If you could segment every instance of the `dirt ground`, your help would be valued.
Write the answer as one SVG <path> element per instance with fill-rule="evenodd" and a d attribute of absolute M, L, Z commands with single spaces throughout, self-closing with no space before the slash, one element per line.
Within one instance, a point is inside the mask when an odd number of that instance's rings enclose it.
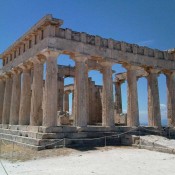
<path fill-rule="evenodd" d="M 9 144 L 10 145 L 1 146 L 1 152 L 4 157 L 1 161 L 2 165 L 0 165 L 0 175 L 6 175 L 2 166 L 3 165 L 6 170 L 9 175 L 56 175 L 60 174 L 65 175 L 89 175 L 93 174 L 98 175 L 114 175 L 118 174 L 125 175 L 132 175 L 130 174 L 141 175 L 139 174 L 146 175 L 150 174 L 159 175 L 165 175 L 163 174 L 174 175 L 175 173 L 175 155 L 145 150 L 143 149 L 137 149 L 130 147 L 101 147 L 89 149 L 87 148 L 82 149 L 60 148 L 49 150 L 44 150 L 38 152 L 16 146 L 16 144 L 14 148 L 15 152 L 10 152 L 13 146 L 14 145 Z M 5 156 L 10 156 L 6 161 Z"/>

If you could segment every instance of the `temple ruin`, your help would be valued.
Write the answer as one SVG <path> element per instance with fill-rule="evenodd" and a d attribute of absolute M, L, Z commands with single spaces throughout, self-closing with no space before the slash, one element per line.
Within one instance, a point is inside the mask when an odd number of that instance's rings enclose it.
<path fill-rule="evenodd" d="M 139 120 L 138 97 L 137 88 L 137 79 L 141 77 L 146 77 L 148 86 L 148 123 L 149 127 L 161 128 L 161 119 L 157 77 L 161 72 L 166 76 L 167 96 L 167 111 L 168 127 L 175 127 L 175 50 L 164 51 L 113 40 L 87 34 L 83 32 L 77 32 L 70 29 L 60 28 L 64 21 L 52 17 L 52 15 L 47 15 L 38 22 L 26 33 L 1 54 L 1 58 L 3 62 L 3 66 L 0 72 L 0 129 L 1 137 L 9 139 L 12 134 L 18 142 L 32 143 L 34 145 L 40 146 L 39 140 L 52 138 L 56 139 L 65 137 L 65 133 L 77 133 L 83 130 L 86 135 L 82 137 L 88 137 L 86 132 L 107 131 L 117 132 L 120 124 L 126 125 L 125 130 L 132 127 L 137 127 L 140 125 Z M 122 111 L 121 90 L 121 85 L 125 80 L 127 83 L 127 117 L 121 118 Z M 96 85 L 88 75 L 88 70 L 97 70 L 101 72 L 103 77 L 103 86 Z M 57 60 L 61 54 L 69 55 L 71 59 L 75 61 L 75 67 L 58 65 Z M 114 81 L 112 78 L 113 72 L 111 67 L 115 64 L 121 64 L 127 71 L 126 73 L 116 74 Z M 74 84 L 64 86 L 64 77 L 74 77 Z M 72 114 L 66 114 L 69 109 L 69 93 L 72 93 Z M 113 85 L 115 85 L 115 92 L 113 92 Z M 44 63 L 46 66 L 46 71 L 44 71 Z M 52 133 L 52 137 L 47 134 Z"/>

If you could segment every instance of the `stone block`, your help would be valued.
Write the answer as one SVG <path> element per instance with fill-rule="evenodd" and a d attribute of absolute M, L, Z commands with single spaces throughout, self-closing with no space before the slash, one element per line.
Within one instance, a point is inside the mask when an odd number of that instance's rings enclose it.
<path fill-rule="evenodd" d="M 72 32 L 72 30 L 70 29 L 66 29 L 65 32 L 65 37 L 66 39 L 71 40 L 72 36 L 71 38 Z"/>
<path fill-rule="evenodd" d="M 31 125 L 27 126 L 27 131 L 36 132 L 40 131 L 39 130 L 39 126 L 29 126 Z"/>
<path fill-rule="evenodd" d="M 81 42 L 86 43 L 87 41 L 86 37 L 86 33 L 82 33 L 80 34 Z"/>
<path fill-rule="evenodd" d="M 114 45 L 113 47 L 113 41 L 114 43 L 113 39 L 108 39 L 108 47 L 109 49 L 113 49 Z"/>
<path fill-rule="evenodd" d="M 95 36 L 95 44 L 96 46 L 100 46 L 101 44 L 101 37 L 97 36 Z"/>

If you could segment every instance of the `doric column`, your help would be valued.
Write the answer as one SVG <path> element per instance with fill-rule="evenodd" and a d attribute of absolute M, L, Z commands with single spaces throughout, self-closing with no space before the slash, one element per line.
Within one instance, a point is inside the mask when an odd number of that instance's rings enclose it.
<path fill-rule="evenodd" d="M 171 127 L 175 127 L 175 72 L 167 72 L 165 73 L 166 77 L 167 91 L 167 110 L 168 126 Z"/>
<path fill-rule="evenodd" d="M 75 121 L 75 126 L 79 126 L 82 127 L 87 126 L 87 122 L 89 110 L 89 105 L 88 98 L 89 100 L 88 93 L 88 68 L 87 61 L 88 57 L 87 56 L 79 55 L 74 58 L 76 62 L 75 75 L 74 93 L 74 104 L 75 116 L 74 123 Z"/>
<path fill-rule="evenodd" d="M 29 125 L 30 123 L 30 117 L 31 101 L 31 69 L 28 67 L 23 67 L 22 85 L 21 93 L 20 104 L 19 121 L 19 125 Z"/>
<path fill-rule="evenodd" d="M 65 112 L 69 112 L 69 93 L 71 92 L 67 91 L 65 92 L 64 93 L 64 110 Z"/>
<path fill-rule="evenodd" d="M 72 90 L 72 112 L 71 110 L 72 113 L 71 115 L 74 119 L 75 114 L 74 113 L 74 90 Z"/>
<path fill-rule="evenodd" d="M 3 109 L 4 95 L 5 89 L 5 81 L 4 77 L 0 77 L 0 125 L 2 123 L 2 119 Z"/>
<path fill-rule="evenodd" d="M 46 57 L 46 77 L 45 84 L 44 99 L 45 103 L 43 111 L 43 126 L 57 126 L 57 89 L 57 71 L 58 73 L 57 66 L 57 58 L 59 54 L 59 52 L 49 51 L 44 54 Z"/>
<path fill-rule="evenodd" d="M 127 126 L 139 126 L 139 117 L 138 100 L 137 83 L 136 70 L 137 68 L 134 66 L 128 65 L 124 67 L 127 69 Z"/>
<path fill-rule="evenodd" d="M 63 111 L 63 102 L 64 88 L 64 77 L 60 75 L 58 75 L 57 88 L 58 88 L 57 92 L 58 90 L 57 99 L 57 111 Z"/>
<path fill-rule="evenodd" d="M 5 82 L 6 80 L 5 87 L 4 100 L 3 104 L 3 108 L 2 121 L 3 124 L 9 124 L 10 112 L 11 101 L 12 89 L 12 81 L 11 74 L 6 74 L 5 77 L 6 78 Z"/>
<path fill-rule="evenodd" d="M 148 85 L 148 122 L 149 126 L 156 127 L 161 127 L 161 121 L 160 106 L 159 97 L 158 82 L 157 78 L 158 74 L 158 71 L 153 69 L 148 69 L 150 70 L 147 70 L 149 74 L 147 77 Z"/>
<path fill-rule="evenodd" d="M 117 80 L 117 82 L 115 82 L 115 113 L 116 117 L 115 115 L 116 119 L 116 122 L 119 123 L 120 123 L 120 115 L 122 112 L 122 97 L 121 90 L 121 86 L 124 81 L 125 80 Z"/>
<path fill-rule="evenodd" d="M 17 125 L 19 120 L 19 115 L 20 101 L 21 85 L 21 71 L 19 70 L 15 70 L 11 72 L 13 73 L 12 78 L 13 79 L 12 90 L 11 105 L 10 110 L 10 122 L 8 122 L 12 125 Z"/>
<path fill-rule="evenodd" d="M 103 81 L 102 98 L 102 126 L 114 126 L 114 107 L 113 92 L 113 88 L 112 71 L 112 64 L 107 62 L 103 63 L 101 63 L 103 68 L 102 67 Z"/>
<path fill-rule="evenodd" d="M 43 111 L 42 109 L 43 91 L 43 62 L 39 62 L 39 59 L 38 61 L 36 57 L 35 60 L 33 62 L 34 65 L 33 70 L 33 76 L 32 91 L 31 106 L 30 121 L 30 125 L 37 126 L 43 125 L 42 124 Z"/>

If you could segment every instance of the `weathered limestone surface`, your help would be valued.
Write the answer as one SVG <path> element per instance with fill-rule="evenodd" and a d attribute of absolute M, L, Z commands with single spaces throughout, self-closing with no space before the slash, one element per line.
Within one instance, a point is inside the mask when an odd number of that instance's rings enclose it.
<path fill-rule="evenodd" d="M 95 125 L 102 122 L 102 100 L 100 94 L 101 89 L 102 91 L 102 87 L 100 86 L 95 85 L 95 83 L 90 77 L 88 82 L 89 92 L 89 113 L 88 124 L 93 125 Z"/>
<path fill-rule="evenodd" d="M 58 75 L 58 81 L 57 86 L 58 90 L 57 99 L 57 110 L 59 111 L 63 111 L 63 101 L 64 87 L 64 78 L 62 76 Z"/>
<path fill-rule="evenodd" d="M 69 112 L 69 92 L 67 90 L 64 94 L 64 110 L 65 112 Z"/>
<path fill-rule="evenodd" d="M 102 126 L 114 126 L 114 110 L 113 93 L 113 89 L 112 72 L 112 68 L 111 70 L 112 64 L 110 63 L 104 63 L 103 66 L 102 75 L 103 73 L 103 81 L 102 98 Z"/>
<path fill-rule="evenodd" d="M 11 75 L 7 75 L 6 78 L 5 89 L 4 98 L 3 107 L 2 122 L 4 124 L 9 124 L 10 112 L 11 99 L 12 89 L 12 80 Z"/>
<path fill-rule="evenodd" d="M 137 80 L 135 67 L 133 67 L 129 66 L 128 68 L 127 66 L 127 91 L 128 95 L 126 96 L 128 96 L 127 109 L 127 125 L 130 126 L 139 126 L 139 116 L 138 105 L 138 101 L 137 84 Z"/>
<path fill-rule="evenodd" d="M 123 65 L 127 65 L 127 73 L 118 76 L 120 81 L 127 79 L 128 85 L 128 109 L 127 120 L 128 126 L 139 126 L 139 120 L 137 86 L 137 78 L 148 75 L 148 104 L 149 126 L 161 127 L 161 122 L 157 74 L 158 72 L 166 74 L 167 78 L 167 90 L 168 122 L 169 126 L 175 126 L 175 87 L 175 80 L 173 72 L 175 71 L 175 49 L 167 51 L 162 51 L 127 43 L 104 38 L 74 31 L 73 30 L 60 28 L 63 21 L 52 17 L 52 15 L 46 15 L 23 36 L 4 52 L 1 54 L 3 62 L 3 67 L 0 71 L 0 123 L 17 125 L 19 119 L 19 124 L 23 125 L 50 126 L 57 126 L 57 111 L 63 111 L 64 77 L 75 77 L 72 114 L 76 126 L 84 127 L 88 124 L 92 124 L 102 122 L 102 126 L 114 126 L 114 112 L 113 89 L 111 63 L 119 63 Z M 96 86 L 94 82 L 90 80 L 88 84 L 88 70 L 100 70 L 103 74 L 103 89 L 101 93 L 101 87 Z M 57 65 L 56 58 L 59 53 L 68 55 L 76 61 L 76 67 Z M 121 96 L 121 84 L 116 84 L 116 94 L 115 111 L 118 116 L 122 113 Z M 23 69 L 22 76 L 22 81 L 13 71 Z M 64 110 L 68 112 L 69 108 L 67 95 L 65 98 Z M 43 77 L 43 61 L 46 61 L 46 79 L 44 82 L 45 74 Z M 23 70 L 28 63 L 31 70 Z M 20 95 L 20 83 L 22 85 L 21 98 Z M 12 86 L 12 80 L 11 73 L 13 73 L 13 89 Z M 136 71 L 134 66 L 140 68 Z M 1 80 L 5 77 L 5 83 Z"/>
<path fill-rule="evenodd" d="M 75 103 L 74 98 L 74 90 L 72 90 L 72 112 L 71 117 L 74 118 L 75 118 L 75 112 L 74 109 L 75 111 L 74 106 Z"/>
<path fill-rule="evenodd" d="M 118 81 L 116 82 L 115 83 L 115 123 L 120 123 L 120 115 L 122 112 L 122 97 L 121 90 L 121 86 L 123 82 L 124 81 Z"/>
<path fill-rule="evenodd" d="M 43 63 L 36 63 L 34 64 L 33 77 L 32 91 L 31 106 L 30 122 L 30 126 L 31 125 L 37 126 L 42 125 L 42 120 L 43 112 L 42 108 L 43 92 Z"/>
<path fill-rule="evenodd" d="M 87 126 L 87 122 L 89 109 L 88 94 L 88 68 L 86 63 L 87 59 L 87 57 L 79 55 L 81 56 L 75 56 L 76 63 L 75 78 L 76 76 L 75 81 L 74 97 L 75 101 L 74 107 L 75 113 L 75 126 L 81 126 L 79 127 Z"/>
<path fill-rule="evenodd" d="M 5 87 L 5 83 L 4 79 L 0 79 L 0 123 L 2 123 L 2 119 L 3 109 L 4 95 Z"/>
<path fill-rule="evenodd" d="M 19 115 L 20 101 L 21 85 L 21 75 L 19 70 L 18 72 L 14 72 L 12 78 L 13 78 L 12 93 L 11 101 L 10 114 L 10 124 L 13 125 L 17 125 L 19 120 Z"/>
<path fill-rule="evenodd" d="M 44 109 L 43 116 L 43 126 L 56 126 L 57 124 L 57 87 L 57 59 L 58 53 L 56 52 L 48 52 L 48 54 L 46 54 L 46 73 L 45 88 L 44 97 L 45 105 L 43 111 Z"/>
<path fill-rule="evenodd" d="M 175 74 L 171 72 L 169 72 L 165 74 L 166 76 L 167 92 L 167 109 L 168 125 L 170 127 L 175 127 Z"/>
<path fill-rule="evenodd" d="M 159 95 L 158 84 L 157 75 L 158 77 L 158 72 L 154 70 L 149 70 L 149 74 L 147 78 L 148 82 L 148 122 L 149 126 L 157 127 L 161 127 L 161 123 L 160 106 Z"/>
<path fill-rule="evenodd" d="M 30 123 L 30 117 L 31 101 L 31 70 L 29 69 L 23 69 L 22 87 L 21 92 L 20 104 L 19 121 L 19 125 L 29 125 Z"/>

